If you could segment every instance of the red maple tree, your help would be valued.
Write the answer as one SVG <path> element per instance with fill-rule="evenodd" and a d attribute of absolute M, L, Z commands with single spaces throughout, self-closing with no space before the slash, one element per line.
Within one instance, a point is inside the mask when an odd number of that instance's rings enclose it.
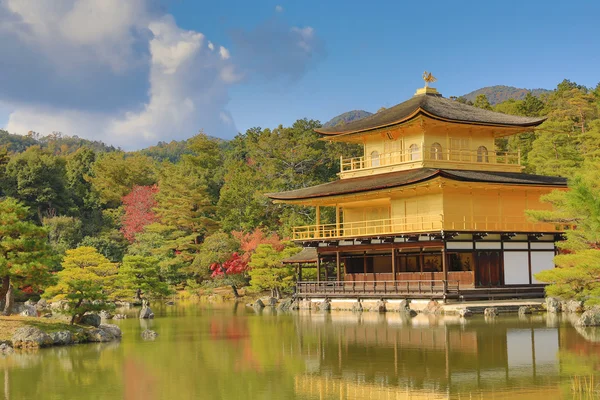
<path fill-rule="evenodd" d="M 247 270 L 248 266 L 248 262 L 243 259 L 237 252 L 234 252 L 227 261 L 225 261 L 222 265 L 218 263 L 214 263 L 209 267 L 213 271 L 211 276 L 214 278 L 219 276 L 239 274 L 243 273 Z"/>
<path fill-rule="evenodd" d="M 124 214 L 122 218 L 122 224 L 121 231 L 126 239 L 133 242 L 137 233 L 142 232 L 145 226 L 156 221 L 157 218 L 153 210 L 156 204 L 154 196 L 159 190 L 157 185 L 151 186 L 134 186 L 129 194 L 128 194 L 121 199 L 124 206 Z"/>
<path fill-rule="evenodd" d="M 252 233 L 245 233 L 241 231 L 233 231 L 231 235 L 240 242 L 240 249 L 244 253 L 240 256 L 245 262 L 249 262 L 252 254 L 260 244 L 271 244 L 275 250 L 282 251 L 284 246 L 282 241 L 277 234 L 273 233 L 268 235 L 257 227 Z"/>

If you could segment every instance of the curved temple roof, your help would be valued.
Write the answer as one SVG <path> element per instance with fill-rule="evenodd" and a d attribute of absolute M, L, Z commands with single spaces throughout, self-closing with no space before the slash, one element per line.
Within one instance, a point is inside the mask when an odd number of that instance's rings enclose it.
<path fill-rule="evenodd" d="M 405 122 L 420 114 L 424 114 L 434 118 L 460 123 L 509 127 L 530 127 L 540 125 L 546 118 L 534 118 L 509 115 L 482 109 L 464 104 L 457 101 L 444 98 L 438 95 L 424 94 L 415 96 L 404 102 L 365 118 L 340 126 L 317 129 L 316 132 L 326 135 L 335 135 L 355 133 L 389 126 Z"/>
<path fill-rule="evenodd" d="M 566 187 L 566 178 L 507 172 L 468 171 L 464 170 L 445 170 L 430 168 L 420 168 L 413 170 L 401 171 L 362 177 L 343 179 L 315 186 L 285 192 L 265 194 L 270 198 L 274 200 L 286 201 L 299 200 L 370 191 L 398 187 L 429 180 L 439 176 L 458 181 L 521 185 L 532 185 Z"/>

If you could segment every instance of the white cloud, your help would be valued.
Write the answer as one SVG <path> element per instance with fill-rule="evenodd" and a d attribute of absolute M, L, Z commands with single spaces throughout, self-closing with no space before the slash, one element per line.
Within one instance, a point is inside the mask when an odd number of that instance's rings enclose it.
<path fill-rule="evenodd" d="M 164 140 L 188 138 L 202 129 L 209 134 L 222 137 L 231 137 L 237 132 L 234 119 L 227 109 L 230 86 L 254 75 L 300 77 L 319 52 L 320 47 L 312 28 L 291 28 L 282 23 L 264 24 L 234 40 L 232 51 L 209 40 L 200 32 L 181 29 L 171 15 L 158 13 L 159 7 L 152 7 L 153 0 L 0 0 L 0 53 L 7 55 L 0 64 L 0 104 L 2 110 L 11 110 L 5 127 L 10 132 L 24 134 L 31 130 L 45 135 L 54 131 L 99 140 L 128 149 L 139 148 Z"/>
<path fill-rule="evenodd" d="M 222 59 L 225 60 L 229 59 L 230 57 L 230 55 L 229 50 L 228 50 L 222 46 L 220 46 L 219 51 L 219 53 Z"/>
<path fill-rule="evenodd" d="M 279 12 L 283 12 L 284 9 L 283 8 L 281 5 L 276 5 L 275 10 L 275 11 L 281 13 Z"/>

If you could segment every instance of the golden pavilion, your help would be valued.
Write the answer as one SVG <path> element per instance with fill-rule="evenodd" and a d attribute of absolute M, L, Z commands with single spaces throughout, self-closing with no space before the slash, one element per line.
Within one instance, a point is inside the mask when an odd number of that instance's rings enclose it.
<path fill-rule="evenodd" d="M 340 158 L 339 179 L 325 184 L 284 192 L 267 194 L 274 201 L 317 208 L 315 225 L 294 227 L 293 239 L 304 247 L 303 251 L 289 262 L 314 263 L 318 270 L 316 281 L 303 281 L 300 273 L 297 292 L 300 297 L 444 298 L 466 298 L 531 297 L 543 295 L 543 285 L 533 277 L 537 272 L 554 267 L 555 243 L 562 238 L 561 227 L 548 223 L 533 222 L 526 217 L 525 210 L 548 210 L 550 205 L 540 202 L 540 197 L 556 189 L 566 189 L 566 179 L 522 173 L 520 154 L 495 150 L 496 139 L 533 131 L 545 119 L 508 115 L 478 108 L 445 98 L 434 88 L 427 86 L 434 78 L 429 75 L 426 85 L 409 100 L 365 118 L 342 125 L 317 130 L 324 140 L 359 144 L 365 150 L 361 157 Z M 321 221 L 322 210 L 327 207 L 335 211 L 335 220 L 328 223 Z"/>

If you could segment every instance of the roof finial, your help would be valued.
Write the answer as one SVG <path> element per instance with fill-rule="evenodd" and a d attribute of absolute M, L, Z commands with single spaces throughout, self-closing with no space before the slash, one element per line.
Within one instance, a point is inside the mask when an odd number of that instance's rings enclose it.
<path fill-rule="evenodd" d="M 424 72 L 422 77 L 425 82 L 425 87 L 429 87 L 429 83 L 432 83 L 438 80 L 433 76 L 431 72 L 425 71 Z"/>
<path fill-rule="evenodd" d="M 434 82 L 438 80 L 433 76 L 431 72 L 425 71 L 424 72 L 422 76 L 422 77 L 425 82 L 425 86 L 422 88 L 416 90 L 415 96 L 420 95 L 431 95 L 441 97 L 441 94 L 434 88 L 429 86 L 429 84 Z"/>

